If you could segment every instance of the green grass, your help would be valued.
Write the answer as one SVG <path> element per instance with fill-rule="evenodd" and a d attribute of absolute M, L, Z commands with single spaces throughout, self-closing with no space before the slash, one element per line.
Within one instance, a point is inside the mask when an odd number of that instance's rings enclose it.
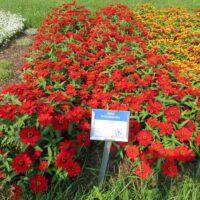
<path fill-rule="evenodd" d="M 15 0 L 0 0 L 0 9 L 8 10 L 12 12 L 19 13 L 24 17 L 27 19 L 26 26 L 33 27 L 38 27 L 46 16 L 52 7 L 58 6 L 62 4 L 62 3 L 71 2 L 68 0 Z M 115 3 L 119 3 L 126 4 L 131 7 L 134 8 L 136 7 L 136 4 L 150 3 L 152 5 L 158 8 L 162 8 L 174 6 L 179 7 L 185 7 L 191 12 L 195 10 L 200 7 L 200 1 L 198 0 L 108 0 L 104 1 L 86 0 L 77 0 L 78 5 L 82 5 L 86 6 L 86 8 L 92 11 L 95 11 L 109 4 Z"/>
<path fill-rule="evenodd" d="M 10 73 L 11 74 L 9 70 L 1 69 L 0 70 L 0 81 L 2 81 L 6 80 L 10 77 Z"/>
<path fill-rule="evenodd" d="M 32 192 L 24 193 L 22 200 L 55 200 L 65 200 L 63 199 L 72 200 L 162 200 L 200 200 L 200 195 L 199 172 L 200 162 L 196 163 L 194 169 L 192 165 L 188 167 L 194 170 L 186 171 L 179 175 L 175 178 L 169 178 L 155 172 L 146 182 L 133 175 L 130 169 L 130 175 L 123 176 L 119 173 L 114 175 L 108 175 L 103 187 L 98 187 L 97 183 L 98 169 L 88 169 L 83 172 L 78 178 L 76 178 L 71 182 L 64 180 L 61 182 L 51 186 L 49 190 L 44 194 L 39 194 L 35 196 L 30 193 Z"/>
<path fill-rule="evenodd" d="M 50 187 L 46 193 L 34 195 L 31 191 L 25 191 L 21 200 L 65 200 L 162 200 L 200 200 L 200 162 L 198 159 L 192 163 L 188 163 L 183 166 L 180 174 L 179 174 L 174 178 L 167 177 L 158 171 L 154 171 L 152 175 L 148 180 L 144 181 L 137 177 L 132 172 L 134 165 L 131 161 L 125 161 L 126 164 L 130 165 L 128 170 L 122 167 L 120 160 L 113 157 L 115 159 L 110 159 L 109 163 L 112 170 L 107 170 L 106 178 L 102 187 L 98 187 L 97 183 L 100 163 L 102 153 L 98 153 L 92 156 L 92 153 L 86 154 L 84 165 L 84 169 L 78 177 L 70 179 L 65 179 L 50 185 Z M 93 166 L 87 162 L 92 159 L 96 159 Z M 6 191 L 4 191 L 5 198 L 1 200 L 8 200 Z"/>
<path fill-rule="evenodd" d="M 194 200 L 199 200 L 200 198 L 199 190 L 200 188 L 197 183 L 193 179 L 188 177 L 184 180 L 179 181 L 176 179 L 172 181 L 161 190 L 161 188 L 157 186 L 153 187 L 153 189 L 150 185 L 150 181 L 149 184 L 148 184 L 140 180 L 137 179 L 139 178 L 132 176 L 128 176 L 130 177 L 124 177 L 120 179 L 110 181 L 110 185 L 109 189 L 101 189 L 97 187 L 93 187 L 89 194 L 87 194 L 85 199 L 88 200 L 144 200 L 161 200 L 159 199 L 166 200 L 189 200 L 187 199 Z"/>
<path fill-rule="evenodd" d="M 19 39 L 16 41 L 16 45 L 19 46 L 31 46 L 33 44 L 33 40 L 28 38 L 22 38 L 24 39 Z"/>
<path fill-rule="evenodd" d="M 9 69 L 11 67 L 11 63 L 7 60 L 5 59 L 1 59 L 0 62 L 0 69 Z"/>
<path fill-rule="evenodd" d="M 10 72 L 11 63 L 5 59 L 1 59 L 0 62 L 0 81 L 1 81 L 5 80 L 9 78 L 11 73 Z"/>

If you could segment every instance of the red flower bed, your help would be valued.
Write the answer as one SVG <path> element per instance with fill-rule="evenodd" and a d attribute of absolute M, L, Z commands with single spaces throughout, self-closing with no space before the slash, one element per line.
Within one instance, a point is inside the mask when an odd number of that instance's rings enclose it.
<path fill-rule="evenodd" d="M 116 143 L 115 147 L 125 149 L 128 157 L 138 164 L 134 173 L 144 179 L 150 175 L 157 160 L 161 160 L 163 173 L 171 177 L 178 173 L 178 163 L 190 161 L 199 153 L 199 128 L 200 90 L 190 88 L 178 80 L 183 80 L 170 64 L 167 64 L 168 55 L 159 55 L 153 50 L 147 49 L 146 42 L 149 31 L 136 19 L 133 12 L 123 5 L 109 6 L 103 9 L 93 17 L 83 7 L 77 7 L 73 4 L 65 4 L 60 8 L 55 8 L 41 26 L 27 61 L 22 68 L 24 72 L 24 81 L 19 84 L 10 85 L 2 90 L 0 97 L 0 128 L 2 132 L 0 139 L 2 150 L 0 160 L 1 171 L 7 175 L 2 181 L 3 184 L 10 182 L 17 182 L 21 185 L 24 177 L 28 177 L 32 192 L 42 192 L 46 190 L 48 182 L 62 178 L 76 176 L 82 171 L 79 162 L 79 158 L 84 156 L 81 150 L 88 147 L 90 143 L 89 137 L 91 113 L 91 108 L 99 108 L 115 110 L 129 110 L 131 113 L 129 143 Z"/>

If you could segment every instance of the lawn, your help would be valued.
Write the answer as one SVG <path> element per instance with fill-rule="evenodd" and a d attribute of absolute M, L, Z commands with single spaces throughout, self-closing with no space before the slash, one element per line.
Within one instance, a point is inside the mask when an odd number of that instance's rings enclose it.
<path fill-rule="evenodd" d="M 8 10 L 13 12 L 15 13 L 19 13 L 24 17 L 27 19 L 26 25 L 30 27 L 38 27 L 46 16 L 50 9 L 63 3 L 69 2 L 71 1 L 57 0 L 58 1 L 51 0 L 45 1 L 47 0 L 0 0 L 0 9 Z M 83 5 L 88 9 L 92 11 L 95 11 L 109 4 L 117 3 L 126 4 L 134 9 L 137 4 L 151 3 L 150 4 L 158 8 L 164 8 L 173 6 L 178 7 L 183 7 L 187 8 L 191 12 L 195 10 L 199 7 L 200 7 L 200 1 L 198 0 L 175 0 L 177 1 L 171 0 L 108 0 L 104 1 L 84 0 L 77 0 L 78 5 Z"/>

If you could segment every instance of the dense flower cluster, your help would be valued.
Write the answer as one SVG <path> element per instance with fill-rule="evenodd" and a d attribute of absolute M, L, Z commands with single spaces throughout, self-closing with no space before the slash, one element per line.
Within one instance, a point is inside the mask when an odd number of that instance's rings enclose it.
<path fill-rule="evenodd" d="M 3 148 L 0 157 L 1 171 L 7 177 L 3 179 L 3 183 L 10 181 L 10 175 L 15 183 L 22 180 L 24 176 L 28 177 L 32 192 L 44 192 L 49 182 L 62 178 L 77 176 L 81 170 L 79 157 L 84 156 L 80 151 L 90 145 L 89 134 L 92 108 L 98 108 L 116 110 L 129 110 L 131 114 L 129 139 L 128 143 L 121 142 L 114 144 L 116 148 L 124 148 L 128 157 L 138 165 L 133 173 L 145 179 L 150 175 L 157 160 L 161 160 L 163 173 L 170 176 L 176 175 L 178 171 L 178 163 L 190 161 L 199 153 L 198 147 L 200 143 L 200 112 L 200 90 L 190 88 L 178 80 L 182 78 L 177 72 L 172 65 L 167 63 L 169 57 L 165 54 L 159 54 L 153 49 L 148 49 L 147 43 L 149 32 L 137 18 L 137 15 L 124 5 L 108 6 L 93 16 L 82 7 L 77 7 L 72 3 L 53 10 L 40 28 L 27 61 L 22 68 L 24 72 L 24 82 L 8 86 L 3 89 L 0 96 L 0 128 L 1 132 L 0 144 Z"/>
<path fill-rule="evenodd" d="M 25 19 L 21 16 L 17 14 L 12 14 L 9 12 L 5 12 L 0 10 L 0 45 L 7 41 L 7 40 L 13 36 L 17 33 L 21 31 L 24 27 L 24 23 Z"/>
<path fill-rule="evenodd" d="M 138 14 L 138 18 L 143 22 L 144 26 L 148 27 L 152 31 L 148 36 L 148 43 L 149 47 L 157 49 L 162 53 L 167 53 L 169 56 L 169 61 L 173 64 L 175 68 L 179 69 L 180 73 L 188 78 L 194 82 L 195 87 L 200 87 L 199 83 L 200 79 L 200 65 L 199 67 L 200 59 L 200 49 L 199 45 L 200 27 L 200 13 L 198 9 L 195 13 L 189 13 L 186 9 L 180 8 L 157 9 L 147 4 L 145 4 L 140 7 Z"/>

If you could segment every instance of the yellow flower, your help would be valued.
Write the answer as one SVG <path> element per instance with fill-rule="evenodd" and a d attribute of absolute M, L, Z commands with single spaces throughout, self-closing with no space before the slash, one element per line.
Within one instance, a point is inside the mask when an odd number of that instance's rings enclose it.
<path fill-rule="evenodd" d="M 143 4 L 137 14 L 138 18 L 151 30 L 147 43 L 148 47 L 151 48 L 157 45 L 160 50 L 161 48 L 163 53 L 163 48 L 165 45 L 164 52 L 165 53 L 169 54 L 169 62 L 179 69 L 181 74 L 190 78 L 191 79 L 200 81 L 200 64 L 196 62 L 200 52 L 200 39 L 199 41 L 200 33 L 200 23 L 198 18 L 200 14 L 190 14 L 186 9 L 178 8 L 156 9 L 148 4 Z"/>

